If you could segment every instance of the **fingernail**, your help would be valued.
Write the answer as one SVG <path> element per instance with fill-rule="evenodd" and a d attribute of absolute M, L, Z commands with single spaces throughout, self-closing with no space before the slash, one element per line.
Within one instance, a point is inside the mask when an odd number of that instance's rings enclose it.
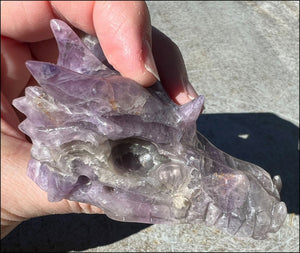
<path fill-rule="evenodd" d="M 185 93 L 187 92 L 180 92 L 180 94 L 179 92 L 175 98 L 175 102 L 181 105 L 189 102 L 194 99 L 189 98 L 189 96 Z"/>
<path fill-rule="evenodd" d="M 184 91 L 179 93 L 178 94 L 175 98 L 176 102 L 180 104 L 184 104 L 193 100 L 198 96 L 197 92 L 195 90 L 189 82 L 185 80 L 186 81 L 182 81 L 182 84 L 184 88 Z"/>
<path fill-rule="evenodd" d="M 192 100 L 196 98 L 197 96 L 198 98 L 198 95 L 194 88 L 193 87 L 189 82 L 185 82 L 185 87 L 187 92 L 187 96 Z"/>
<path fill-rule="evenodd" d="M 147 40 L 143 40 L 143 49 L 142 47 L 144 59 L 145 63 L 144 62 L 145 69 L 149 72 L 154 75 L 157 80 L 160 80 L 155 62 L 153 57 L 152 50 L 148 41 Z"/>

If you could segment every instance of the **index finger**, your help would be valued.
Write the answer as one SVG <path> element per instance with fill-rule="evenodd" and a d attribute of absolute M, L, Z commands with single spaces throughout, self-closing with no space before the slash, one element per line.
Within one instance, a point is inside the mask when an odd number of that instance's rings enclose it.
<path fill-rule="evenodd" d="M 91 1 L 54 1 L 50 2 L 42 1 L 35 2 L 31 1 L 17 2 L 3 2 L 1 7 L 1 25 L 2 35 L 24 42 L 35 42 L 48 39 L 53 37 L 50 28 L 49 23 L 52 18 L 59 18 L 64 20 L 79 29 L 90 34 L 97 34 L 104 53 L 108 61 L 124 76 L 132 79 L 144 86 L 148 86 L 154 83 L 157 77 L 157 71 L 151 50 L 151 30 L 150 19 L 146 4 L 142 1 L 123 2 Z"/>
<path fill-rule="evenodd" d="M 68 20 L 71 24 L 84 31 L 91 34 L 96 34 L 93 25 L 92 16 L 94 1 L 76 1 L 75 5 L 68 4 L 68 9 L 61 13 L 53 7 L 50 1 L 1 1 L 1 34 L 21 42 L 35 42 L 45 40 L 53 37 L 53 35 L 49 24 L 51 19 L 59 17 L 66 20 L 65 16 L 75 16 L 76 12 L 80 9 L 80 15 L 77 15 L 77 18 Z"/>
<path fill-rule="evenodd" d="M 37 2 L 29 1 L 1 1 L 1 35 L 12 38 L 12 39 L 23 42 L 34 42 L 44 40 L 53 37 L 49 24 L 50 20 L 55 17 L 50 4 L 48 1 L 35 1 Z"/>

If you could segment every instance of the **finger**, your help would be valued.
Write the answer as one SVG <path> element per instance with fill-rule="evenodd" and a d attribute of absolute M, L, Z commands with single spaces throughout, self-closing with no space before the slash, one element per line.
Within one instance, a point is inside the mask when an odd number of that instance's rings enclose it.
<path fill-rule="evenodd" d="M 51 19 L 59 17 L 59 18 L 69 22 L 76 27 L 87 33 L 95 34 L 95 30 L 93 24 L 93 17 L 92 19 L 94 1 L 70 1 L 46 1 L 3 1 L 1 4 L 1 34 L 19 41 L 28 42 L 35 42 L 49 39 L 53 37 L 53 35 L 49 24 Z"/>
<path fill-rule="evenodd" d="M 164 34 L 157 29 L 153 27 L 152 32 L 152 44 L 154 58 L 157 65 L 158 71 L 160 78 L 162 84 L 169 95 L 175 102 L 179 104 L 183 104 L 188 102 L 192 100 L 198 96 L 196 92 L 188 80 L 187 72 L 185 66 L 183 58 L 176 44 L 169 38 Z"/>
<path fill-rule="evenodd" d="M 8 101 L 11 102 L 13 98 L 17 97 L 21 92 L 24 88 L 30 77 L 30 74 L 25 65 L 25 61 L 31 59 L 31 55 L 28 47 L 26 44 L 18 42 L 12 39 L 5 37 L 1 36 L 1 85 L 2 91 L 5 95 Z"/>
<path fill-rule="evenodd" d="M 132 79 L 145 86 L 149 86 L 156 81 L 157 73 L 151 50 L 151 38 L 150 19 L 147 7 L 144 1 L 122 2 L 110 1 L 84 2 L 77 3 L 66 1 L 63 2 L 57 1 L 52 2 L 55 14 L 50 4 L 44 1 L 38 2 L 26 2 L 3 2 L 2 7 L 1 24 L 2 34 L 20 41 L 34 42 L 51 38 L 52 36 L 49 25 L 50 19 L 58 15 L 67 20 L 78 28 L 90 33 L 96 33 L 99 39 L 104 52 L 108 60 L 122 75 Z M 14 17 L 18 16 L 17 23 Z"/>
<path fill-rule="evenodd" d="M 110 1 L 82 2 L 75 5 L 71 2 L 59 1 L 52 1 L 52 5 L 57 15 L 72 24 L 79 29 L 91 34 L 97 34 L 102 48 L 106 57 L 110 64 L 124 76 L 133 79 L 144 86 L 148 86 L 154 83 L 158 77 L 156 66 L 154 62 L 151 47 L 151 40 L 150 17 L 146 4 L 142 1 L 124 1 L 126 2 Z"/>
<path fill-rule="evenodd" d="M 56 64 L 58 57 L 58 49 L 56 41 L 54 38 L 52 38 L 50 39 L 32 43 L 29 44 L 29 46 L 32 56 L 34 59 L 39 61 L 50 62 Z"/>
<path fill-rule="evenodd" d="M 55 17 L 52 11 L 51 4 L 47 1 L 1 1 L 1 34 L 19 41 L 30 42 L 38 41 L 48 39 L 53 37 L 49 24 L 50 20 Z"/>
<path fill-rule="evenodd" d="M 52 9 L 56 16 L 61 19 L 71 24 L 77 28 L 89 34 L 95 35 L 95 31 L 93 21 L 93 10 L 95 2 L 96 1 L 76 1 L 76 3 L 73 1 L 51 1 L 51 3 Z"/>
<path fill-rule="evenodd" d="M 105 55 L 110 64 L 124 76 L 132 79 L 144 86 L 152 85 L 158 77 L 151 49 L 151 29 L 149 13 L 145 2 L 141 1 L 127 1 L 123 2 L 111 1 L 97 1 L 94 7 L 93 18 L 95 30 Z"/>

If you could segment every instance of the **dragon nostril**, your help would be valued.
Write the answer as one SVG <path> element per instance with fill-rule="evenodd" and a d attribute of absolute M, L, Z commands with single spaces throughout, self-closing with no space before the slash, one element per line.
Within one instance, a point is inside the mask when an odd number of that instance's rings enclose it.
<path fill-rule="evenodd" d="M 74 192 L 78 190 L 79 189 L 83 189 L 85 185 L 89 185 L 91 182 L 90 178 L 84 175 L 80 175 L 77 179 L 76 183 L 74 184 L 70 190 L 72 190 L 69 192 Z M 86 189 L 82 191 L 84 191 L 89 189 L 89 187 L 88 187 L 86 188 L 84 188 Z"/>
<path fill-rule="evenodd" d="M 80 175 L 77 180 L 76 184 L 81 185 L 85 185 L 89 183 L 90 183 L 90 181 L 89 177 L 88 177 L 84 175 Z"/>

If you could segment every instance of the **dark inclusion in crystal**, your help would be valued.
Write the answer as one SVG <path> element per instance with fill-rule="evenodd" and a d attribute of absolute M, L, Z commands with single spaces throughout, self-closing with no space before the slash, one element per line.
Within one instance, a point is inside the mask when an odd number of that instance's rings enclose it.
<path fill-rule="evenodd" d="M 32 139 L 32 158 L 28 166 L 28 176 L 48 193 L 49 201 L 59 201 L 63 198 L 92 204 L 101 208 L 110 218 L 123 221 L 149 223 L 203 223 L 209 226 L 213 225 L 232 234 L 260 239 L 266 238 L 268 233 L 278 231 L 286 218 L 287 210 L 279 195 L 281 181 L 278 175 L 272 180 L 267 172 L 255 165 L 232 157 L 216 148 L 204 137 L 196 131 L 196 121 L 203 108 L 204 97 L 200 96 L 187 104 L 179 106 L 172 102 L 158 81 L 154 86 L 146 89 L 132 80 L 123 77 L 108 65 L 97 39 L 89 34 L 79 38 L 68 25 L 59 20 L 51 20 L 51 27 L 57 41 L 60 53 L 57 65 L 45 62 L 29 61 L 25 64 L 41 86 L 26 87 L 25 96 L 14 100 L 13 105 L 28 117 L 18 127 Z"/>

